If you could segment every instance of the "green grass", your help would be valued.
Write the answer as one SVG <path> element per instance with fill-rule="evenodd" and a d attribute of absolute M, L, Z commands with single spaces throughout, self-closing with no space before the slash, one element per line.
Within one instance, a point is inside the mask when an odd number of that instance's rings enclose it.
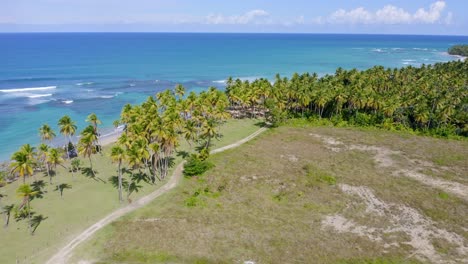
<path fill-rule="evenodd" d="M 12 218 L 8 228 L 0 228 L 0 263 L 15 263 L 16 259 L 22 263 L 42 263 L 50 257 L 63 245 L 86 228 L 104 216 L 127 203 L 119 204 L 116 190 L 110 184 L 88 178 L 78 173 L 73 180 L 70 173 L 60 168 L 53 182 L 62 181 L 72 185 L 72 189 L 65 190 L 62 199 L 57 191 L 53 191 L 55 185 L 46 187 L 47 192 L 42 199 L 37 199 L 32 201 L 33 210 L 48 217 L 38 228 L 34 236 L 28 235 L 26 223 L 22 221 L 17 223 Z M 232 143 L 256 131 L 259 127 L 255 124 L 259 122 L 255 120 L 231 120 L 222 126 L 221 133 L 224 135 L 220 141 L 214 141 L 215 147 L 222 146 Z M 116 176 L 116 165 L 111 163 L 109 158 L 110 146 L 105 146 L 103 155 L 93 155 L 94 170 L 98 171 L 97 176 L 106 182 L 110 176 Z M 15 191 L 22 181 L 17 181 L 0 189 L 0 193 L 8 195 L 0 201 L 1 205 L 14 203 L 19 204 L 20 200 L 16 195 Z M 131 199 L 134 200 L 159 188 L 163 183 L 157 181 L 155 185 L 144 184 L 140 193 L 132 194 Z M 188 150 L 188 144 L 183 140 L 179 149 Z M 48 178 L 38 174 L 35 178 L 48 182 Z M 89 166 L 88 160 L 83 160 L 84 166 Z M 180 162 L 181 158 L 177 157 L 176 164 Z"/>
<path fill-rule="evenodd" d="M 239 263 L 250 260 L 260 263 L 391 263 L 419 263 L 405 233 L 399 232 L 382 235 L 382 241 L 375 242 L 352 233 L 338 233 L 323 227 L 321 223 L 325 216 L 339 214 L 361 225 L 384 228 L 388 225 L 388 219 L 367 213 L 365 208 L 358 198 L 344 193 L 338 188 L 339 184 L 369 187 L 383 202 L 414 207 L 419 213 L 437 223 L 437 227 L 456 233 L 467 239 L 466 224 L 468 203 L 453 195 L 427 186 L 409 178 L 391 176 L 392 169 L 377 168 L 370 152 L 354 151 L 333 152 L 325 147 L 319 139 L 312 137 L 310 133 L 334 137 L 345 143 L 382 146 L 401 151 L 401 155 L 430 162 L 441 153 L 467 156 L 468 142 L 436 139 L 378 130 L 366 130 L 351 128 L 309 127 L 281 127 L 267 132 L 238 148 L 214 155 L 209 159 L 216 166 L 201 177 L 187 178 L 173 191 L 101 230 L 88 242 L 76 249 L 73 260 L 95 260 L 101 263 Z M 453 245 L 433 240 L 434 248 L 447 260 L 459 256 Z M 466 157 L 462 162 L 458 160 L 449 161 L 455 177 L 465 180 L 467 175 L 455 172 L 468 170 Z M 409 166 L 404 159 L 395 159 L 398 166 Z M 441 172 L 435 172 L 430 176 L 444 178 Z M 400 246 L 385 247 L 386 243 L 395 243 Z M 160 255 L 169 258 L 160 260 Z"/>

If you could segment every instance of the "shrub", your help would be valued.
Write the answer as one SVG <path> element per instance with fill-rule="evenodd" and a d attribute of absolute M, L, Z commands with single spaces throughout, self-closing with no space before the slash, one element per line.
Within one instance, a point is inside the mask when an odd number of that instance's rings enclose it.
<path fill-rule="evenodd" d="M 184 175 L 189 177 L 194 176 L 201 175 L 205 172 L 214 167 L 214 165 L 206 160 L 202 160 L 198 157 L 196 155 L 192 155 L 184 165 L 184 169 L 183 173 Z"/>

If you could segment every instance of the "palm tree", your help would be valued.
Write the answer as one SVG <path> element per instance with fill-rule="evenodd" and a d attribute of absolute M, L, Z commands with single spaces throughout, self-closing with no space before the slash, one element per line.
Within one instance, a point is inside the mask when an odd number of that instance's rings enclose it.
<path fill-rule="evenodd" d="M 73 136 L 76 132 L 77 127 L 74 121 L 67 115 L 65 115 L 59 120 L 58 124 L 60 128 L 60 133 L 65 136 L 69 143 L 71 143 L 71 136 Z M 69 152 L 69 144 L 66 144 L 66 148 L 67 154 L 68 159 L 70 159 Z"/>
<path fill-rule="evenodd" d="M 98 130 L 98 124 L 99 124 L 103 123 L 100 121 L 95 113 L 92 113 L 87 117 L 86 122 L 87 122 L 91 123 L 94 129 L 94 133 L 97 137 L 96 138 L 96 145 L 100 145 L 98 143 L 99 138 L 98 135 L 99 135 Z"/>
<path fill-rule="evenodd" d="M 23 201 L 19 209 L 25 208 L 27 210 L 28 218 L 28 229 L 31 235 L 33 234 L 32 231 L 31 213 L 31 209 L 30 202 L 32 198 L 33 197 L 38 193 L 32 189 L 30 185 L 24 184 L 22 186 L 21 184 L 17 190 L 17 195 L 23 199 Z"/>
<path fill-rule="evenodd" d="M 121 202 L 123 201 L 122 192 L 122 171 L 121 167 L 123 160 L 125 160 L 126 155 L 124 149 L 119 146 L 113 146 L 111 150 L 111 158 L 113 162 L 117 162 L 118 164 L 118 187 L 119 201 Z"/>
<path fill-rule="evenodd" d="M 21 150 L 14 153 L 11 158 L 13 162 L 10 165 L 12 169 L 11 168 L 11 173 L 18 173 L 19 177 L 23 177 L 23 183 L 25 183 L 25 180 L 26 176 L 32 176 L 33 174 L 34 169 L 33 168 L 34 164 L 34 160 L 32 158 L 30 153 Z M 25 147 L 26 150 L 29 147 Z"/>
<path fill-rule="evenodd" d="M 38 149 L 39 149 L 39 159 L 43 166 L 46 168 L 47 174 L 49 177 L 50 178 L 49 164 L 47 160 L 49 150 L 49 146 L 43 143 L 41 143 L 41 144 Z"/>
<path fill-rule="evenodd" d="M 96 148 L 95 143 L 97 139 L 97 135 L 94 132 L 94 128 L 91 126 L 89 126 L 83 130 L 81 134 L 81 137 L 78 144 L 78 150 L 79 154 L 85 156 L 83 157 L 88 157 L 90 164 L 90 168 L 93 175 L 95 176 L 95 175 L 91 158 L 92 154 L 96 154 Z"/>
<path fill-rule="evenodd" d="M 39 132 L 41 139 L 41 141 L 48 141 L 50 142 L 54 137 L 55 139 L 56 135 L 55 133 L 48 124 L 44 124 L 39 128 Z"/>
<path fill-rule="evenodd" d="M 63 166 L 62 164 L 64 161 L 59 150 L 60 149 L 52 148 L 48 151 L 47 163 L 54 168 L 54 172 L 57 173 L 57 165 L 59 165 Z M 49 180 L 51 184 L 52 182 L 52 178 L 50 173 L 49 175 Z"/>

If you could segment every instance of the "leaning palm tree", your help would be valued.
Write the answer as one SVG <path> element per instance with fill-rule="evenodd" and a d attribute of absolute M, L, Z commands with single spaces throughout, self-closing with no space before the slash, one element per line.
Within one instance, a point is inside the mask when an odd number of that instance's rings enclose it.
<path fill-rule="evenodd" d="M 124 159 L 125 161 L 125 150 L 119 146 L 114 146 L 111 150 L 111 158 L 113 162 L 117 162 L 118 164 L 118 183 L 119 201 L 121 202 L 123 201 L 122 192 L 122 171 L 121 166 Z"/>
<path fill-rule="evenodd" d="M 32 176 L 34 171 L 33 167 L 34 165 L 34 161 L 28 153 L 20 150 L 14 153 L 11 158 L 12 162 L 10 165 L 12 169 L 11 168 L 11 173 L 18 173 L 19 177 L 23 177 L 23 183 L 25 183 L 26 176 Z"/>
<path fill-rule="evenodd" d="M 23 198 L 23 201 L 19 209 L 25 208 L 27 212 L 28 216 L 28 229 L 31 235 L 33 234 L 32 231 L 31 213 L 31 209 L 30 202 L 32 198 L 33 197 L 38 193 L 32 189 L 30 185 L 24 184 L 22 186 L 21 184 L 17 190 L 17 195 L 22 198 Z"/>
<path fill-rule="evenodd" d="M 68 141 L 68 143 L 71 143 L 71 136 L 73 136 L 76 132 L 77 127 L 74 121 L 67 115 L 64 115 L 58 122 L 58 124 L 60 128 L 60 133 L 65 136 Z M 67 155 L 68 159 L 70 159 L 69 152 L 69 144 L 66 144 Z"/>
<path fill-rule="evenodd" d="M 44 124 L 39 128 L 39 132 L 41 139 L 41 141 L 45 142 L 46 141 L 51 141 L 54 137 L 55 139 L 56 134 L 55 133 L 48 124 Z"/>

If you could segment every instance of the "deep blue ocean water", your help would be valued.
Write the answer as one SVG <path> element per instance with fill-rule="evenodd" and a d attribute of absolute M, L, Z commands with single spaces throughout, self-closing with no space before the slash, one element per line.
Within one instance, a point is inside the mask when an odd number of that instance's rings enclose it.
<path fill-rule="evenodd" d="M 58 135 L 57 120 L 66 113 L 76 120 L 80 131 L 85 125 L 85 117 L 94 111 L 103 122 L 103 127 L 111 128 L 113 120 L 117 119 L 123 105 L 127 103 L 140 103 L 148 96 L 179 83 L 191 90 L 199 91 L 210 86 L 223 87 L 225 79 L 230 76 L 246 79 L 261 77 L 272 78 L 277 73 L 288 77 L 295 72 L 316 72 L 320 75 L 335 72 L 336 67 L 365 69 L 377 65 L 391 67 L 416 66 L 458 59 L 445 53 L 451 45 L 468 42 L 468 36 L 416 36 L 370 35 L 275 34 L 126 33 L 25 33 L 19 34 L 0 34 L 0 160 L 5 160 L 24 143 L 39 144 L 38 129 L 41 124 L 47 123 L 55 129 Z"/>

